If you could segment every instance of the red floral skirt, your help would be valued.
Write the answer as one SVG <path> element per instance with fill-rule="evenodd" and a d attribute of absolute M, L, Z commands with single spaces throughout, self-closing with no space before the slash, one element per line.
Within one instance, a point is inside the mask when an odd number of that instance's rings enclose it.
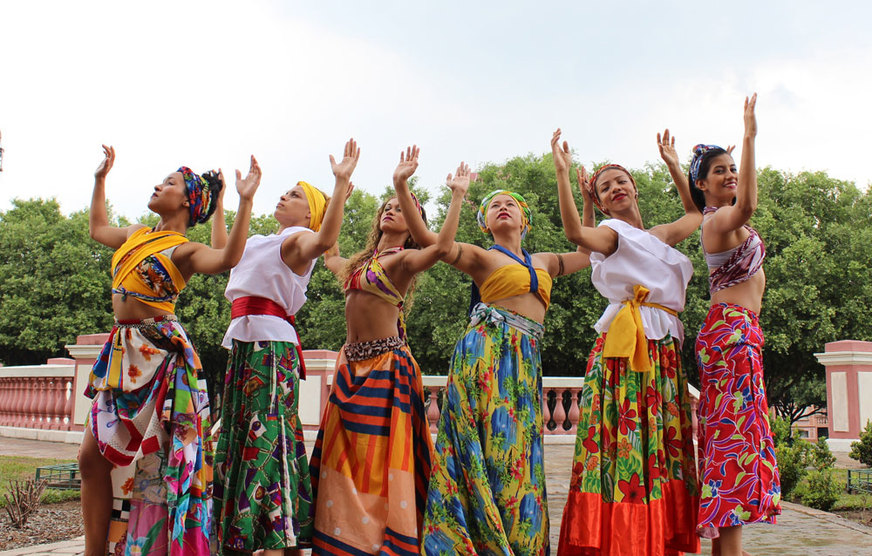
<path fill-rule="evenodd" d="M 701 495 L 699 517 L 699 527 L 733 526 L 756 522 L 775 522 L 775 516 L 780 513 L 780 481 L 770 424 L 763 376 L 762 351 L 764 340 L 756 314 L 740 306 L 729 304 L 719 304 L 711 307 L 696 342 L 696 348 L 701 380 L 701 395 L 698 409 L 699 425 L 699 456 Z"/>

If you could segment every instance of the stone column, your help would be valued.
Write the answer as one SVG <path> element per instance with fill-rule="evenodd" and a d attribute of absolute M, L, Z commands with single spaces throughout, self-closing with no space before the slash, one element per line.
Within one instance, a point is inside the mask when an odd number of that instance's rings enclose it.
<path fill-rule="evenodd" d="M 84 425 L 92 404 L 92 400 L 83 395 L 91 369 L 109 336 L 109 333 L 78 335 L 75 345 L 66 345 L 65 347 L 75 361 L 75 378 L 71 395 L 73 402 L 73 408 L 72 412 L 73 418 L 71 430 L 84 431 Z"/>
<path fill-rule="evenodd" d="M 300 381 L 300 387 L 298 413 L 305 431 L 313 431 L 317 432 L 323 410 L 327 403 L 338 353 L 330 350 L 303 350 L 303 355 L 306 367 L 307 379 Z M 310 433 L 307 438 L 311 435 L 314 440 L 314 433 Z"/>
<path fill-rule="evenodd" d="M 825 344 L 825 352 L 814 354 L 820 363 L 826 367 L 827 404 L 828 412 L 829 445 L 832 450 L 849 452 L 852 441 L 857 441 L 867 422 L 872 420 L 872 342 L 851 340 L 842 340 Z"/>

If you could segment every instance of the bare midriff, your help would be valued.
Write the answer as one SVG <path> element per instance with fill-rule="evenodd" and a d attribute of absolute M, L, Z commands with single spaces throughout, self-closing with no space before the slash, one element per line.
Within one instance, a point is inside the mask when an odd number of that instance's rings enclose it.
<path fill-rule="evenodd" d="M 712 294 L 712 305 L 723 303 L 735 304 L 746 308 L 759 315 L 761 309 L 763 293 L 764 293 L 766 281 L 763 268 L 761 267 L 758 272 L 745 281 L 730 287 L 721 290 Z"/>

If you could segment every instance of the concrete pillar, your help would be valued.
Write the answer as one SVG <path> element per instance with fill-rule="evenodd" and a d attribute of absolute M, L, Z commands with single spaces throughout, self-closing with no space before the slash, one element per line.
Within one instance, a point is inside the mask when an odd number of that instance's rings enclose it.
<path fill-rule="evenodd" d="M 829 437 L 828 442 L 831 449 L 841 451 L 849 451 L 851 443 L 858 440 L 861 432 L 872 418 L 872 342 L 852 340 L 843 340 L 826 343 L 824 353 L 815 353 L 816 358 L 826 369 L 827 400 Z"/>
<path fill-rule="evenodd" d="M 85 390 L 90 372 L 109 336 L 108 333 L 79 335 L 76 344 L 64 346 L 75 361 L 75 379 L 73 383 L 73 391 L 71 397 L 73 401 L 73 425 L 72 430 L 84 431 L 84 425 L 91 408 L 92 400 L 83 395 Z"/>

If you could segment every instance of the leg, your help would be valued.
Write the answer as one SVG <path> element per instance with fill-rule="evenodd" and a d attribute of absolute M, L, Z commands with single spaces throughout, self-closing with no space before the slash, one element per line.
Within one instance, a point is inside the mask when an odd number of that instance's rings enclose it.
<path fill-rule="evenodd" d="M 81 501 L 86 543 L 85 552 L 86 556 L 105 556 L 107 549 L 107 540 L 112 508 L 112 489 L 110 473 L 113 466 L 100 452 L 89 426 L 85 431 L 84 438 L 78 454 L 78 461 L 81 477 Z"/>
<path fill-rule="evenodd" d="M 719 538 L 715 540 L 719 546 L 719 554 L 722 556 L 741 556 L 745 553 L 742 549 L 742 526 L 732 526 L 728 527 L 719 527 Z M 713 554 L 715 553 L 713 549 Z"/>

